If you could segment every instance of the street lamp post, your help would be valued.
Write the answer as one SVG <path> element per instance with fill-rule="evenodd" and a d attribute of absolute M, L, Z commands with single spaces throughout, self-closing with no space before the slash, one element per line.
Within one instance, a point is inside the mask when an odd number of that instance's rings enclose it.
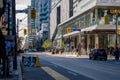
<path fill-rule="evenodd" d="M 115 17 L 116 21 L 116 46 L 114 47 L 118 48 L 118 10 L 116 10 L 116 19 Z"/>

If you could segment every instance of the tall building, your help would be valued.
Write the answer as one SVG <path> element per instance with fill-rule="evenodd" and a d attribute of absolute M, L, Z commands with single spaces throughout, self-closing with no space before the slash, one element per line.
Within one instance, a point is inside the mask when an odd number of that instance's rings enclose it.
<path fill-rule="evenodd" d="M 79 5 L 79 3 L 83 0 L 73 0 L 73 14 L 75 15 L 78 11 L 78 9 L 77 9 Z"/>
<path fill-rule="evenodd" d="M 36 12 L 36 8 L 34 7 L 36 7 L 35 2 L 37 0 L 31 0 L 31 6 L 28 6 L 28 37 L 27 37 L 29 44 L 28 42 L 29 46 L 28 44 L 29 48 L 34 48 L 35 46 L 35 42 L 36 28 L 36 24 L 35 23 L 36 16 L 35 16 Z M 35 14 L 32 14 L 32 12 L 35 13 Z M 34 15 L 35 17 L 33 17 Z"/>
<path fill-rule="evenodd" d="M 40 15 L 39 13 L 40 21 L 40 29 L 37 29 L 40 31 L 41 30 L 43 34 L 43 38 L 45 39 L 49 39 L 50 33 L 49 34 L 50 30 L 50 19 L 51 5 L 51 0 L 40 0 L 39 2 L 41 3 L 39 4 L 40 6 L 39 5 L 40 13 L 39 11 Z"/>
<path fill-rule="evenodd" d="M 58 25 L 62 23 L 63 22 L 64 22 L 68 19 L 73 16 L 73 0 L 52 0 L 52 7 L 50 17 L 50 37 L 53 41 L 56 35 L 58 31 L 59 34 L 58 29 Z M 65 4 L 66 2 L 66 6 Z"/>
<path fill-rule="evenodd" d="M 58 28 L 57 35 L 54 30 L 52 35 L 56 35 L 55 41 L 59 43 L 61 39 L 62 41 L 62 45 L 63 43 L 66 50 L 66 51 L 70 51 L 72 46 L 75 48 L 79 48 L 80 52 L 83 54 L 87 54 L 93 48 L 98 48 L 115 47 L 116 47 L 117 43 L 119 48 L 120 46 L 120 38 L 116 33 L 116 27 L 120 28 L 120 21 L 119 23 L 120 17 L 119 13 L 120 5 L 120 0 L 84 0 L 73 0 L 73 12 L 74 10 L 73 16 L 69 18 L 63 22 L 61 22 L 58 26 L 56 21 L 55 23 L 57 25 L 55 25 L 53 30 L 53 25 L 51 25 L 53 31 L 56 27 Z M 62 9 L 64 7 L 61 7 L 61 13 L 65 13 Z M 116 21 L 118 17 L 118 21 L 116 23 Z M 52 24 L 54 23 L 51 20 Z M 55 10 L 54 13 L 56 13 Z M 80 47 L 77 46 L 80 45 Z M 62 19 L 61 17 L 60 20 Z M 61 0 L 63 1 L 65 0 Z M 56 19 L 55 17 L 54 19 Z M 68 49 L 66 48 L 70 48 Z"/>

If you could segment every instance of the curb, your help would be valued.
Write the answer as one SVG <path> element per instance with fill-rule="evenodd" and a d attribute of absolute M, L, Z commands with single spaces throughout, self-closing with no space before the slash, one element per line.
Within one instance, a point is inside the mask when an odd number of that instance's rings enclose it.
<path fill-rule="evenodd" d="M 18 66 L 19 72 L 18 70 L 19 74 L 18 80 L 23 80 L 22 76 L 22 72 L 21 69 L 22 71 L 21 67 L 22 69 L 21 62 L 22 61 L 18 60 Z"/>

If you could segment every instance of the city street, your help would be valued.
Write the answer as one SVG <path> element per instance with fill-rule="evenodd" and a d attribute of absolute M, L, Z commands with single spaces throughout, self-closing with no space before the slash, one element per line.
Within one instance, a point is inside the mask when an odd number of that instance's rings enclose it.
<path fill-rule="evenodd" d="M 30 67 L 25 67 L 24 65 L 24 76 L 25 80 L 34 80 L 32 79 L 37 80 L 120 80 L 120 74 L 119 76 L 120 72 L 120 61 L 116 61 L 112 60 L 104 61 L 105 60 L 101 61 L 97 60 L 96 61 L 92 60 L 90 60 L 86 57 L 87 58 L 79 57 L 79 58 L 68 56 L 60 56 L 60 58 L 57 54 L 57 56 L 53 55 L 49 55 L 44 52 L 45 53 L 36 52 L 34 53 L 29 53 L 26 55 L 35 56 L 39 56 L 40 60 L 41 67 L 40 68 Z"/>

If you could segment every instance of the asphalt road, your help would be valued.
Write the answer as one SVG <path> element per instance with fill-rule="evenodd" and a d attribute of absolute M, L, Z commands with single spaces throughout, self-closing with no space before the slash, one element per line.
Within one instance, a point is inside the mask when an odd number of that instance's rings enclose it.
<path fill-rule="evenodd" d="M 40 60 L 40 62 L 42 66 L 41 68 L 29 67 L 24 67 L 25 71 L 24 77 L 25 75 L 25 80 L 120 80 L 120 61 L 112 61 L 114 60 L 103 61 L 95 60 L 97 61 L 92 60 L 87 59 L 89 58 L 71 58 L 63 56 L 63 57 L 54 56 L 48 55 L 44 53 L 39 53 L 35 54 L 35 53 L 33 54 L 39 56 Z"/>
<path fill-rule="evenodd" d="M 49 62 L 42 59 L 40 59 L 40 62 L 42 66 L 40 68 L 32 67 L 28 67 L 24 66 L 24 76 L 25 80 L 94 80 L 92 79 L 87 77 L 72 71 L 59 66 L 55 64 Z"/>

